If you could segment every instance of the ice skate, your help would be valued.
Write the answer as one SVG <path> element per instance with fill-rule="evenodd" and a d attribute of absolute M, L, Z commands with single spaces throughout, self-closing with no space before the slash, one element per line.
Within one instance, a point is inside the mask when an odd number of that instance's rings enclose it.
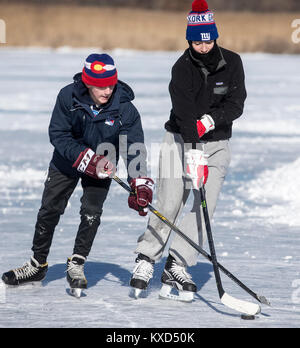
<path fill-rule="evenodd" d="M 46 263 L 42 265 L 39 264 L 38 261 L 31 257 L 30 261 L 26 262 L 22 267 L 14 269 L 3 274 L 2 279 L 5 284 L 15 286 L 22 285 L 28 283 L 33 283 L 42 281 L 45 277 L 48 269 L 48 264 Z"/>
<path fill-rule="evenodd" d="M 76 254 L 67 260 L 67 280 L 70 285 L 70 294 L 76 298 L 80 298 L 82 295 L 82 290 L 87 288 L 87 281 L 84 274 L 84 267 L 85 259 L 83 256 L 77 255 Z"/>
<path fill-rule="evenodd" d="M 185 267 L 177 263 L 173 257 L 169 255 L 165 267 L 161 280 L 163 284 L 159 294 L 160 299 L 168 299 L 186 302 L 192 302 L 194 298 L 194 293 L 198 292 L 195 284 L 192 280 L 191 275 L 187 272 Z"/>
<path fill-rule="evenodd" d="M 153 266 L 155 262 L 143 254 L 139 254 L 135 261 L 136 265 L 133 271 L 133 274 L 130 283 L 131 288 L 132 286 L 131 292 L 131 296 L 137 299 L 138 298 L 142 296 L 143 291 L 147 290 L 148 285 L 150 280 L 153 276 L 153 272 L 154 270 Z"/>

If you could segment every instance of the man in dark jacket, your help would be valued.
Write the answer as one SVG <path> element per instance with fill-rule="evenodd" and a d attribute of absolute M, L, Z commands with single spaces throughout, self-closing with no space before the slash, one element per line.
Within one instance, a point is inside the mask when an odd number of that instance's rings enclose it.
<path fill-rule="evenodd" d="M 246 95 L 243 66 L 240 55 L 217 46 L 218 31 L 211 12 L 205 0 L 195 0 L 188 18 L 186 37 L 189 47 L 172 67 L 172 77 L 169 88 L 172 104 L 170 119 L 165 125 L 167 131 L 160 151 L 159 174 L 157 181 L 157 209 L 173 223 L 177 222 L 192 187 L 194 195 L 194 205 L 191 211 L 182 218 L 178 227 L 193 241 L 202 246 L 206 237 L 205 225 L 203 221 L 199 191 L 200 184 L 205 186 L 210 219 L 214 212 L 230 161 L 229 140 L 232 134 L 232 122 L 242 115 Z M 176 234 L 170 245 L 169 254 L 161 280 L 163 284 L 160 294 L 161 297 L 174 298 L 170 293 L 172 288 L 179 290 L 179 300 L 191 301 L 197 288 L 186 268 L 196 264 L 198 253 L 184 240 Z M 161 258 L 170 235 L 170 228 L 154 215 L 150 217 L 146 232 L 139 238 L 136 252 L 138 256 L 131 282 L 132 287 L 145 290 L 153 274 L 153 263 Z"/>
<path fill-rule="evenodd" d="M 58 95 L 50 123 L 49 130 L 50 141 L 54 148 L 53 156 L 49 168 L 42 199 L 42 205 L 38 213 L 32 249 L 33 257 L 24 266 L 5 273 L 2 278 L 5 283 L 12 285 L 18 285 L 26 282 L 39 281 L 45 277 L 48 268 L 47 260 L 55 228 L 67 205 L 68 201 L 80 179 L 83 191 L 80 214 L 81 221 L 77 234 L 72 257 L 68 259 L 67 278 L 72 289 L 86 289 L 87 283 L 84 273 L 84 263 L 91 249 L 99 225 L 103 207 L 120 154 L 124 158 L 128 171 L 128 181 L 138 195 L 129 197 L 129 207 L 139 211 L 139 215 L 146 215 L 146 207 L 152 200 L 152 180 L 146 177 L 146 154 L 143 131 L 139 113 L 131 102 L 134 98 L 134 93 L 128 85 L 118 80 L 116 67 L 112 58 L 106 54 L 92 54 L 86 59 L 82 73 L 75 75 L 74 82 L 63 88 Z M 128 155 L 131 144 L 140 143 L 138 154 Z M 131 167 L 132 160 L 137 163 Z"/>

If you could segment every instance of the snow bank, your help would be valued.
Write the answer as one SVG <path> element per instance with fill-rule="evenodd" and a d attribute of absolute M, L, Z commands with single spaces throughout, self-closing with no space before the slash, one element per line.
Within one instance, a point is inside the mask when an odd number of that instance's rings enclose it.
<path fill-rule="evenodd" d="M 269 218 L 271 223 L 278 223 L 287 224 L 290 226 L 300 226 L 300 179 L 300 157 L 296 161 L 282 166 L 275 170 L 266 170 L 256 179 L 247 184 L 246 188 L 242 189 L 249 199 L 257 202 L 258 206 L 253 210 L 252 208 L 248 214 L 258 216 Z M 262 209 L 261 204 L 268 206 L 263 208 Z"/>

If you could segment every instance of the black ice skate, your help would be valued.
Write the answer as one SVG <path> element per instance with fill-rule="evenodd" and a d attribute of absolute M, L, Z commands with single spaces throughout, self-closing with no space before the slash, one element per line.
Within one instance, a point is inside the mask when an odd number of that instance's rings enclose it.
<path fill-rule="evenodd" d="M 14 286 L 21 285 L 27 283 L 31 283 L 38 282 L 42 281 L 45 277 L 48 269 L 48 264 L 46 263 L 42 265 L 39 264 L 38 261 L 31 257 L 31 260 L 25 263 L 22 267 L 14 269 L 10 271 L 3 274 L 2 279 L 5 284 Z"/>
<path fill-rule="evenodd" d="M 83 256 L 74 254 L 76 255 L 72 255 L 72 257 L 67 260 L 67 280 L 70 285 L 70 294 L 76 297 L 76 298 L 80 298 L 82 293 L 82 290 L 87 288 L 87 281 L 84 274 L 84 264 L 86 259 Z"/>
<path fill-rule="evenodd" d="M 146 290 L 148 286 L 150 280 L 153 276 L 154 266 L 153 268 L 154 263 L 155 262 L 148 257 L 142 254 L 139 254 L 135 261 L 136 265 L 133 271 L 132 277 L 130 283 L 130 285 L 133 289 L 132 293 L 133 297 L 138 298 L 139 298 L 143 290 Z"/>
<path fill-rule="evenodd" d="M 194 293 L 198 292 L 195 284 L 192 280 L 191 275 L 187 272 L 185 267 L 177 263 L 175 259 L 169 254 L 161 280 L 163 285 L 158 296 L 163 299 L 169 299 L 181 301 L 186 302 L 192 302 L 194 297 Z M 171 294 L 172 289 L 176 290 L 177 294 Z"/>

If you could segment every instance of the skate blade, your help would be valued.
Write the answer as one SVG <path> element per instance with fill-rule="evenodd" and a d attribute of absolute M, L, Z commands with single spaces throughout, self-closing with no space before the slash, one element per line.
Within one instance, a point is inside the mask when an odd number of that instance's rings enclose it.
<path fill-rule="evenodd" d="M 13 285 L 9 284 L 3 283 L 7 289 L 18 289 L 23 290 L 39 288 L 43 286 L 42 281 L 37 281 L 33 282 L 29 282 L 18 284 Z"/>
<path fill-rule="evenodd" d="M 78 288 L 71 288 L 69 291 L 70 295 L 74 297 L 79 299 L 80 298 L 82 297 L 82 289 Z"/>
<path fill-rule="evenodd" d="M 129 297 L 136 299 L 144 298 L 148 295 L 147 294 L 146 290 L 144 290 L 136 288 L 131 288 L 129 293 Z"/>
<path fill-rule="evenodd" d="M 194 299 L 194 294 L 193 292 L 183 291 L 178 291 L 178 294 L 171 293 L 174 288 L 168 285 L 166 285 L 164 284 L 161 289 L 159 294 L 159 298 L 162 299 L 168 299 L 170 300 L 183 302 L 187 303 L 191 303 Z"/>

